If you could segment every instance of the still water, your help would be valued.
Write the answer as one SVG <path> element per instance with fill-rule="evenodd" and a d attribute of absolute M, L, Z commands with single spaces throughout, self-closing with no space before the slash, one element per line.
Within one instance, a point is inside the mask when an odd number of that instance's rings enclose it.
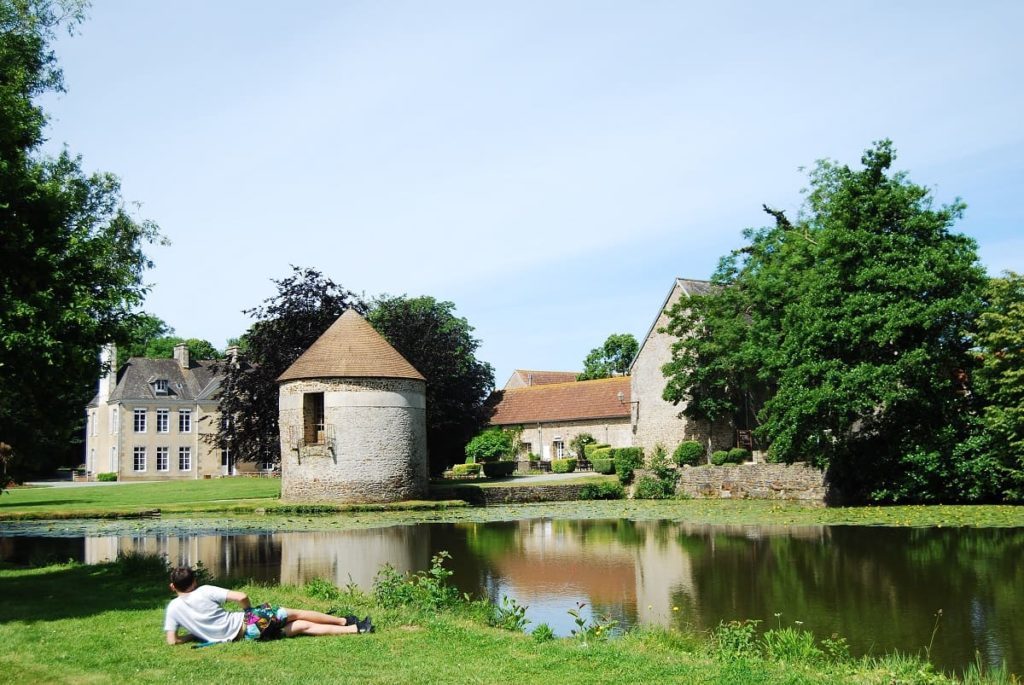
<path fill-rule="evenodd" d="M 173 564 L 203 562 L 221 583 L 237 577 L 297 584 L 323 577 L 341 586 L 353 583 L 368 591 L 383 563 L 402 571 L 426 570 L 433 554 L 447 549 L 458 589 L 499 602 L 506 595 L 528 606 L 529 629 L 543 622 L 564 636 L 575 626 L 567 612 L 583 602 L 587 616 L 606 616 L 627 627 L 638 623 L 711 629 L 724 619 L 757 619 L 765 627 L 801 625 L 820 638 L 836 633 L 847 638 L 855 655 L 896 651 L 919 653 L 928 645 L 941 609 L 931 654 L 938 667 L 961 670 L 978 655 L 990 666 L 1005 661 L 1012 672 L 1024 672 L 1024 529 L 912 529 L 836 526 L 795 527 L 696 525 L 663 521 L 530 519 L 510 522 L 468 523 L 427 523 L 371 529 L 325 532 L 270 532 L 253 534 L 117 536 L 65 538 L 18 536 L 9 528 L 0 537 L 0 559 L 21 563 L 48 558 L 94 563 L 113 558 L 121 551 L 136 550 L 165 554 Z"/>

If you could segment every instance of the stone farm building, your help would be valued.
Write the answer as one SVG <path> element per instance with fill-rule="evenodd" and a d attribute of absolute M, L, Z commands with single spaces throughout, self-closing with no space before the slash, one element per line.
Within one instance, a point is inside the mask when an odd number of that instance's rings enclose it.
<path fill-rule="evenodd" d="M 272 464 L 235 463 L 228 451 L 217 448 L 207 439 L 218 430 L 220 418 L 216 396 L 220 380 L 214 360 L 191 360 L 186 344 L 179 344 L 174 349 L 173 359 L 131 357 L 118 369 L 115 346 L 104 348 L 103 357 L 113 371 L 100 378 L 96 395 L 86 408 L 86 433 L 85 464 L 88 474 L 116 473 L 119 480 L 197 479 L 274 468 Z"/>
<path fill-rule="evenodd" d="M 682 298 L 707 293 L 712 285 L 707 281 L 677 278 L 659 309 L 632 363 L 629 376 L 587 381 L 575 381 L 575 372 L 517 370 L 503 389 L 494 395 L 495 410 L 489 424 L 504 427 L 522 427 L 523 451 L 535 453 L 545 460 L 568 455 L 567 445 L 578 433 L 589 432 L 596 440 L 616 447 L 641 446 L 648 454 L 660 443 L 671 453 L 681 441 L 694 439 L 703 442 L 710 450 L 730 448 L 736 444 L 736 434 L 733 426 L 724 422 L 713 427 L 679 416 L 683 406 L 664 400 L 662 395 L 666 382 L 661 369 L 671 358 L 671 346 L 675 338 L 662 330 L 668 321 L 667 311 Z"/>

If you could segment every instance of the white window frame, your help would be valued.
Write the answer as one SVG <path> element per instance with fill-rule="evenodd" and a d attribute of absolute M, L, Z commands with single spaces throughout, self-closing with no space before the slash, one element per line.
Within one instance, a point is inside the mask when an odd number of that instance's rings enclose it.
<path fill-rule="evenodd" d="M 270 461 L 262 461 L 260 464 L 261 471 L 269 472 L 275 470 L 276 466 L 276 462 Z"/>
<path fill-rule="evenodd" d="M 560 438 L 555 438 L 552 443 L 552 447 L 554 452 L 554 458 L 560 459 L 564 459 L 564 454 L 565 446 L 564 441 Z"/>
<path fill-rule="evenodd" d="M 158 408 L 156 411 L 156 433 L 169 433 L 169 409 L 163 408 Z"/>
<path fill-rule="evenodd" d="M 159 472 L 169 472 L 169 447 L 165 446 L 158 446 L 156 449 L 156 470 Z"/>
<path fill-rule="evenodd" d="M 148 411 L 144 408 L 135 408 L 133 411 L 133 433 L 147 433 L 147 419 Z"/>
<path fill-rule="evenodd" d="M 111 435 L 115 435 L 119 433 L 119 425 L 118 406 L 111 407 L 111 412 L 109 416 L 109 432 Z"/>
<path fill-rule="evenodd" d="M 178 427 L 179 433 L 192 433 L 192 409 L 179 409 L 178 412 L 179 425 Z"/>
<path fill-rule="evenodd" d="M 169 381 L 166 379 L 156 379 L 153 384 L 154 394 L 158 396 L 165 396 L 169 395 Z"/>
<path fill-rule="evenodd" d="M 178 451 L 178 470 L 185 472 L 192 470 L 192 463 L 191 446 L 179 446 Z"/>
<path fill-rule="evenodd" d="M 145 472 L 147 467 L 146 462 L 146 446 L 135 446 L 133 449 L 133 461 L 132 468 L 133 472 Z"/>

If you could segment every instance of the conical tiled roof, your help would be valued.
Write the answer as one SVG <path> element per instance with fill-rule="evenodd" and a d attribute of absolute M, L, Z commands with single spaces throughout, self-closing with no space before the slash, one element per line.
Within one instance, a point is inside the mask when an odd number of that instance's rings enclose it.
<path fill-rule="evenodd" d="M 348 309 L 283 373 L 277 378 L 278 382 L 314 378 L 395 378 L 425 380 L 423 376 L 403 357 L 361 316 L 352 309 Z"/>

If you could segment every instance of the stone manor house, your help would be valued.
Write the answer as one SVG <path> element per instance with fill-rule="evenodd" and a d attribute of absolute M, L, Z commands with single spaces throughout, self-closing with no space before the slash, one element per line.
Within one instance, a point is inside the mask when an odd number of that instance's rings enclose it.
<path fill-rule="evenodd" d="M 641 446 L 648 454 L 660 443 L 671 453 L 682 440 L 699 440 L 712 450 L 733 447 L 736 443 L 736 433 L 732 425 L 716 425 L 713 432 L 710 426 L 680 416 L 681 407 L 661 398 L 666 381 L 660 369 L 671 360 L 671 346 L 676 338 L 660 331 L 668 322 L 666 311 L 682 298 L 707 293 L 711 285 L 707 281 L 677 278 L 659 309 L 631 365 L 629 375 L 595 380 L 575 381 L 576 372 L 516 370 L 503 389 L 495 392 L 496 409 L 489 424 L 504 427 L 522 426 L 521 453 L 534 453 L 545 461 L 569 455 L 568 445 L 579 433 L 589 433 L 599 442 L 616 447 Z"/>

